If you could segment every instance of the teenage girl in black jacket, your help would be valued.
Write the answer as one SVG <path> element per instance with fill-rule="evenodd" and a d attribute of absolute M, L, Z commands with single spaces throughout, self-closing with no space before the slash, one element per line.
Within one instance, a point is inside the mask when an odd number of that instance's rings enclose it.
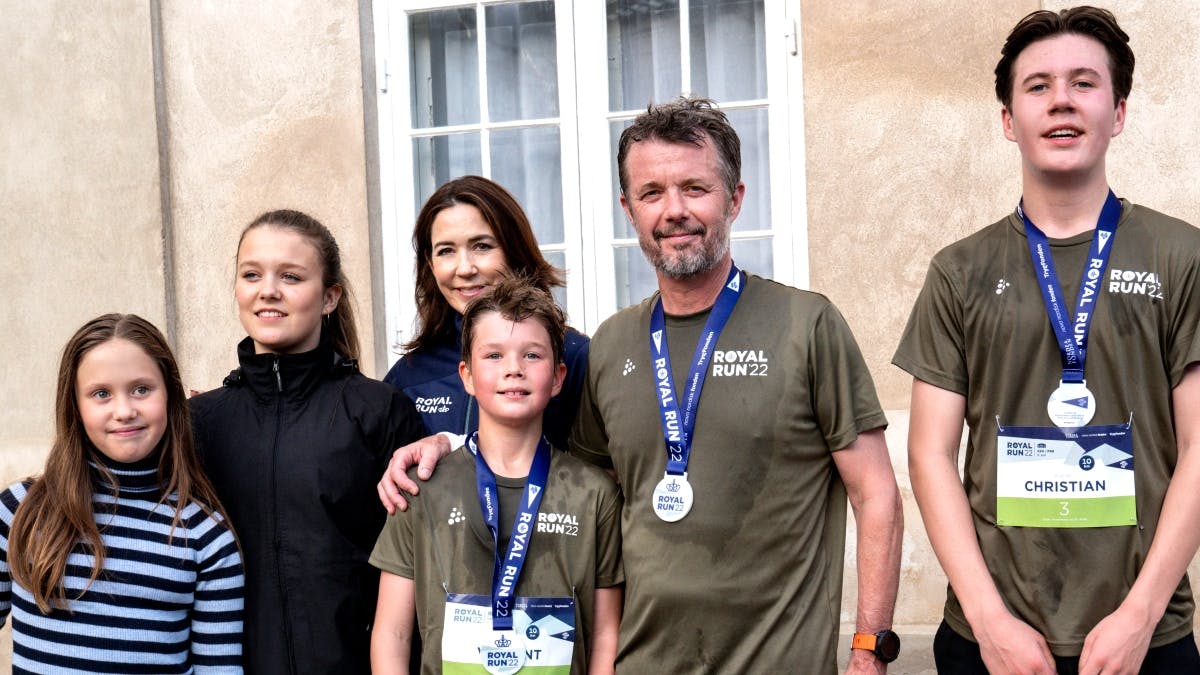
<path fill-rule="evenodd" d="M 363 376 L 357 368 L 358 344 L 349 294 L 336 241 L 317 220 L 296 211 L 274 211 L 258 217 L 243 231 L 238 249 L 235 294 L 241 322 L 249 335 L 237 348 L 240 366 L 225 379 L 223 387 L 191 399 L 196 436 L 206 467 L 244 548 L 246 579 L 244 658 L 247 673 L 368 673 L 370 632 L 379 576 L 366 562 L 386 516 L 372 489 L 394 449 L 421 437 L 424 429 L 411 401 L 391 387 Z"/>

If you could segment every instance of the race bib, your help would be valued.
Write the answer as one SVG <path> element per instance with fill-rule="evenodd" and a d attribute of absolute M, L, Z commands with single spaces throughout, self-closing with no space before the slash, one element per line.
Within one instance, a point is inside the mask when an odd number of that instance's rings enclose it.
<path fill-rule="evenodd" d="M 1073 429 L 1053 427 L 999 427 L 997 446 L 997 524 L 1003 526 L 1072 528 L 1137 525 L 1131 424 L 1081 427 Z"/>
<path fill-rule="evenodd" d="M 442 672 L 446 675 L 504 675 L 517 672 L 535 672 L 548 675 L 569 675 L 574 652 L 575 626 L 575 607 L 573 598 L 514 598 L 513 631 L 492 631 L 491 598 L 485 595 L 447 594 L 442 642 Z"/>

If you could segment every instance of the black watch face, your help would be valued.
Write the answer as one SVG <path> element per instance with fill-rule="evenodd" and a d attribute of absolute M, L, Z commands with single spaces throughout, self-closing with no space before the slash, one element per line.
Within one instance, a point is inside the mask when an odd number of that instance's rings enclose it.
<path fill-rule="evenodd" d="M 878 633 L 875 652 L 882 661 L 889 663 L 895 660 L 898 656 L 900 649 L 900 639 L 897 634 L 889 630 Z"/>

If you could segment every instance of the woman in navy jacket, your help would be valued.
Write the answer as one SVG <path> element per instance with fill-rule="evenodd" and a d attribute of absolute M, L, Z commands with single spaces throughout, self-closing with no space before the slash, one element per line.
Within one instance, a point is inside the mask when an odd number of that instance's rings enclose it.
<path fill-rule="evenodd" d="M 467 304 L 505 275 L 522 275 L 546 291 L 564 284 L 562 273 L 542 257 L 527 217 L 513 196 L 497 183 L 478 176 L 464 176 L 445 183 L 425 202 L 414 227 L 413 244 L 416 255 L 416 301 L 421 329 L 406 346 L 407 352 L 384 378 L 411 398 L 430 433 L 446 432 L 454 436 L 450 447 L 455 448 L 478 426 L 475 400 L 465 392 L 457 369 L 461 358 L 461 315 Z M 564 355 L 568 373 L 560 394 L 552 399 L 543 418 L 543 433 L 552 445 L 565 450 L 570 429 L 574 420 L 586 370 L 589 338 L 568 328 Z"/>
<path fill-rule="evenodd" d="M 371 489 L 395 448 L 425 435 L 411 402 L 398 391 L 359 373 L 357 333 L 337 245 L 329 231 L 315 219 L 296 211 L 277 211 L 261 215 L 244 230 L 238 248 L 235 294 L 241 322 L 249 335 L 237 348 L 240 367 L 227 376 L 222 387 L 192 399 L 193 422 L 203 462 L 243 546 L 246 580 L 244 654 L 246 673 L 369 673 L 369 643 L 380 574 L 366 562 L 386 516 Z"/>

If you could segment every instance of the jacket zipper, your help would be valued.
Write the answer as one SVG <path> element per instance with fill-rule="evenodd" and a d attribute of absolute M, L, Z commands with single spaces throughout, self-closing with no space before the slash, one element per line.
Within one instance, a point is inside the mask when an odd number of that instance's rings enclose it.
<path fill-rule="evenodd" d="M 278 518 L 278 494 L 277 487 L 278 447 L 280 431 L 282 425 L 283 399 L 283 389 L 279 356 L 274 356 L 272 370 L 275 376 L 277 388 L 275 419 L 275 431 L 271 451 L 271 528 L 276 575 L 282 607 L 283 619 L 283 631 L 288 658 L 289 672 L 297 673 L 288 605 L 280 554 L 281 544 L 279 537 Z"/>

